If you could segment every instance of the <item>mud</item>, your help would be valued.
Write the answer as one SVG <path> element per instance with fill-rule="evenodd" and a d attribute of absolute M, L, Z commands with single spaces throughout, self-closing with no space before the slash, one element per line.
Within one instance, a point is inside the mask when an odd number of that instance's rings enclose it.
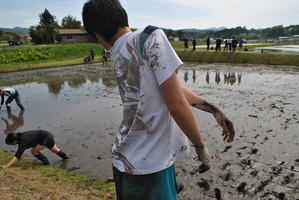
<path fill-rule="evenodd" d="M 210 170 L 204 173 L 200 173 L 200 164 L 196 158 L 196 154 L 191 145 L 191 155 L 176 162 L 177 174 L 179 186 L 179 199 L 215 199 L 219 200 L 246 199 L 299 199 L 299 140 L 298 136 L 299 114 L 299 86 L 299 73 L 297 67 L 243 66 L 236 66 L 221 64 L 200 65 L 186 62 L 186 66 L 179 71 L 179 76 L 182 84 L 188 87 L 208 101 L 218 106 L 234 123 L 236 134 L 235 141 L 229 144 L 222 141 L 221 130 L 212 115 L 193 109 L 203 135 L 213 156 L 212 166 Z M 58 157 L 47 150 L 43 150 L 44 154 L 48 156 L 51 165 L 71 171 L 75 171 L 94 177 L 112 181 L 111 158 L 110 150 L 122 115 L 122 107 L 113 73 L 109 64 L 105 69 L 101 64 L 26 71 L 9 73 L 0 73 L 0 81 L 21 80 L 20 84 L 13 84 L 7 85 L 18 89 L 24 106 L 26 110 L 21 112 L 14 101 L 12 105 L 12 111 L 8 113 L 4 107 L 0 112 L 0 148 L 14 152 L 16 148 L 4 144 L 4 138 L 9 131 L 23 131 L 33 129 L 44 129 L 53 133 L 58 147 L 69 154 L 72 158 L 62 162 Z M 24 155 L 34 159 L 28 149 Z"/>

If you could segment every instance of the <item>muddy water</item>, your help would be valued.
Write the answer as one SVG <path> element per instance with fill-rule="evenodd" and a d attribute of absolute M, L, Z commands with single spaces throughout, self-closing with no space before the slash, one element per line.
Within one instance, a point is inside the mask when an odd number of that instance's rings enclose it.
<path fill-rule="evenodd" d="M 221 136 L 221 130 L 211 114 L 194 109 L 199 125 L 211 152 L 214 156 L 212 168 L 208 173 L 198 174 L 197 169 L 198 165 L 193 148 L 190 155 L 176 163 L 178 180 L 180 187 L 179 199 L 299 199 L 299 137 L 298 131 L 299 119 L 298 98 L 299 71 L 294 67 L 279 67 L 275 69 L 268 66 L 235 66 L 219 64 L 215 65 L 200 65 L 186 62 L 186 66 L 178 72 L 182 84 L 188 87 L 206 100 L 215 104 L 234 122 L 236 133 L 236 140 L 229 144 L 223 142 Z M 110 151 L 122 114 L 122 106 L 110 66 L 104 68 L 100 65 L 88 65 L 84 66 L 67 67 L 0 74 L 0 81 L 23 79 L 22 84 L 7 85 L 18 89 L 21 94 L 22 102 L 26 109 L 22 113 L 13 101 L 12 106 L 12 112 L 7 112 L 5 108 L 0 111 L 0 141 L 4 141 L 6 134 L 11 131 L 24 131 L 34 129 L 46 129 L 54 134 L 57 145 L 71 156 L 69 160 L 62 162 L 58 157 L 47 150 L 43 150 L 44 154 L 48 156 L 51 165 L 95 177 L 105 179 L 111 178 L 111 156 Z M 16 147 L 11 147 L 1 142 L 0 148 L 10 151 L 15 151 Z M 24 154 L 33 159 L 28 149 Z"/>

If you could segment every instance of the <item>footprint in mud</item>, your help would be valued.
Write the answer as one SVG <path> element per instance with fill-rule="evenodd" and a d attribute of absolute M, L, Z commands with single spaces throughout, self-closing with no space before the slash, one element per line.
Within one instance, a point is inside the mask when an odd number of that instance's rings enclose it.
<path fill-rule="evenodd" d="M 299 166 L 299 159 L 295 159 L 294 162 L 295 165 L 298 166 Z"/>
<path fill-rule="evenodd" d="M 227 173 L 220 175 L 220 179 L 221 178 L 225 181 L 230 181 L 228 180 L 232 179 L 233 174 L 231 172 L 227 172 Z"/>
<path fill-rule="evenodd" d="M 285 185 L 293 181 L 293 178 L 295 174 L 294 173 L 290 173 L 288 174 L 285 176 L 284 176 L 282 181 L 281 182 L 282 185 Z"/>
<path fill-rule="evenodd" d="M 275 175 L 279 175 L 283 169 L 281 166 L 276 167 L 272 166 L 274 167 L 271 167 L 272 172 L 270 173 L 273 173 Z"/>
<path fill-rule="evenodd" d="M 251 172 L 250 171 L 250 175 L 254 177 L 256 177 L 258 173 L 258 172 L 259 171 L 255 170 Z"/>
<path fill-rule="evenodd" d="M 237 188 L 238 193 L 239 192 L 246 193 L 245 186 L 246 188 L 247 183 L 245 182 L 244 182 L 240 183 L 240 184 Z"/>
<path fill-rule="evenodd" d="M 185 187 L 181 182 L 178 186 L 178 193 L 177 191 L 178 194 L 185 189 Z"/>
<path fill-rule="evenodd" d="M 251 152 L 251 154 L 256 154 L 258 151 L 258 149 L 252 149 Z"/>
<path fill-rule="evenodd" d="M 227 162 L 225 163 L 221 166 L 220 165 L 220 169 L 225 170 L 226 170 L 227 167 L 231 165 L 231 163 Z"/>
<path fill-rule="evenodd" d="M 274 176 L 266 176 L 264 180 L 260 181 L 260 182 L 255 191 L 255 193 L 262 191 L 266 185 L 267 185 L 272 181 L 273 177 Z"/>
<path fill-rule="evenodd" d="M 250 166 L 252 162 L 250 158 L 246 158 L 237 163 L 243 168 L 241 169 L 244 169 L 248 166 Z"/>
<path fill-rule="evenodd" d="M 215 188 L 214 190 L 216 199 L 219 200 L 221 200 L 221 192 L 219 188 Z"/>
<path fill-rule="evenodd" d="M 229 146 L 226 146 L 224 150 L 221 151 L 221 153 L 227 152 L 231 147 L 232 149 L 232 145 L 227 145 Z"/>
<path fill-rule="evenodd" d="M 205 180 L 206 179 L 201 178 L 201 181 L 197 182 L 197 185 L 201 188 L 202 188 L 206 191 L 210 189 L 210 186 L 209 181 Z"/>

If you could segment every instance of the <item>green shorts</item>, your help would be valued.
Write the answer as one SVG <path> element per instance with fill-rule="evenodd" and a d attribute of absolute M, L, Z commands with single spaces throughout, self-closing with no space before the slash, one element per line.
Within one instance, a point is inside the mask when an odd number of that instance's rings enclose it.
<path fill-rule="evenodd" d="M 115 184 L 116 190 L 117 200 L 176 200 L 177 196 L 178 189 L 176 179 L 175 167 L 173 165 L 168 168 L 159 172 L 151 174 L 145 175 L 132 175 L 122 172 L 120 172 L 117 168 L 113 167 L 113 173 Z"/>

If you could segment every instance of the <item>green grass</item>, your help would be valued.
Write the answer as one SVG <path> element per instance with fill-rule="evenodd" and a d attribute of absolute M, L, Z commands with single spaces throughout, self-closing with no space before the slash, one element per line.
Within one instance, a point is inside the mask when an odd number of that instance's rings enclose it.
<path fill-rule="evenodd" d="M 98 43 L 72 43 L 68 44 L 36 45 L 22 45 L 15 47 L 0 47 L 0 72 L 20 71 L 25 70 L 43 68 L 78 65 L 79 64 L 83 64 L 83 59 L 89 55 L 89 50 L 94 47 L 95 51 L 95 60 L 91 62 L 94 63 L 101 62 L 103 48 Z M 205 42 L 196 43 L 205 47 L 195 49 L 198 51 L 191 51 L 192 45 L 189 41 L 189 47 L 190 51 L 181 51 L 184 49 L 184 45 L 182 41 L 178 42 L 171 42 L 171 44 L 183 61 L 198 62 L 234 63 L 247 64 L 258 64 L 281 65 L 292 65 L 299 66 L 298 55 L 290 55 L 274 53 L 265 53 L 237 52 L 233 53 L 229 52 L 218 52 L 212 51 L 206 52 Z M 283 45 L 287 44 L 270 44 L 265 44 L 250 45 L 250 48 Z M 215 45 L 212 42 L 211 45 Z"/>
<path fill-rule="evenodd" d="M 92 200 L 99 199 L 115 199 L 115 188 L 113 184 L 106 183 L 102 180 L 93 178 L 73 172 L 60 169 L 50 166 L 37 165 L 33 160 L 23 157 L 21 161 L 16 163 L 10 167 L 0 171 L 0 183 L 1 199 L 5 200 L 34 199 L 48 199 L 63 200 L 68 199 L 81 200 L 88 199 Z M 0 165 L 6 164 L 14 155 L 13 153 L 4 151 L 0 149 Z"/>
<path fill-rule="evenodd" d="M 101 62 L 102 55 L 103 51 L 103 47 L 96 43 L 72 43 L 68 44 L 63 44 L 43 45 L 33 46 L 35 45 L 28 46 L 6 47 L 0 47 L 0 72 L 17 71 L 32 69 L 63 66 L 79 64 L 83 64 L 83 59 L 88 56 L 91 48 L 94 48 L 95 52 L 95 62 Z"/>
<path fill-rule="evenodd" d="M 259 53 L 243 52 L 226 52 L 204 51 L 192 51 L 176 50 L 177 53 L 181 60 L 185 62 L 200 62 L 217 63 L 221 63 L 244 64 L 255 64 L 276 65 L 280 65 L 299 66 L 299 56 L 290 54 Z"/>

